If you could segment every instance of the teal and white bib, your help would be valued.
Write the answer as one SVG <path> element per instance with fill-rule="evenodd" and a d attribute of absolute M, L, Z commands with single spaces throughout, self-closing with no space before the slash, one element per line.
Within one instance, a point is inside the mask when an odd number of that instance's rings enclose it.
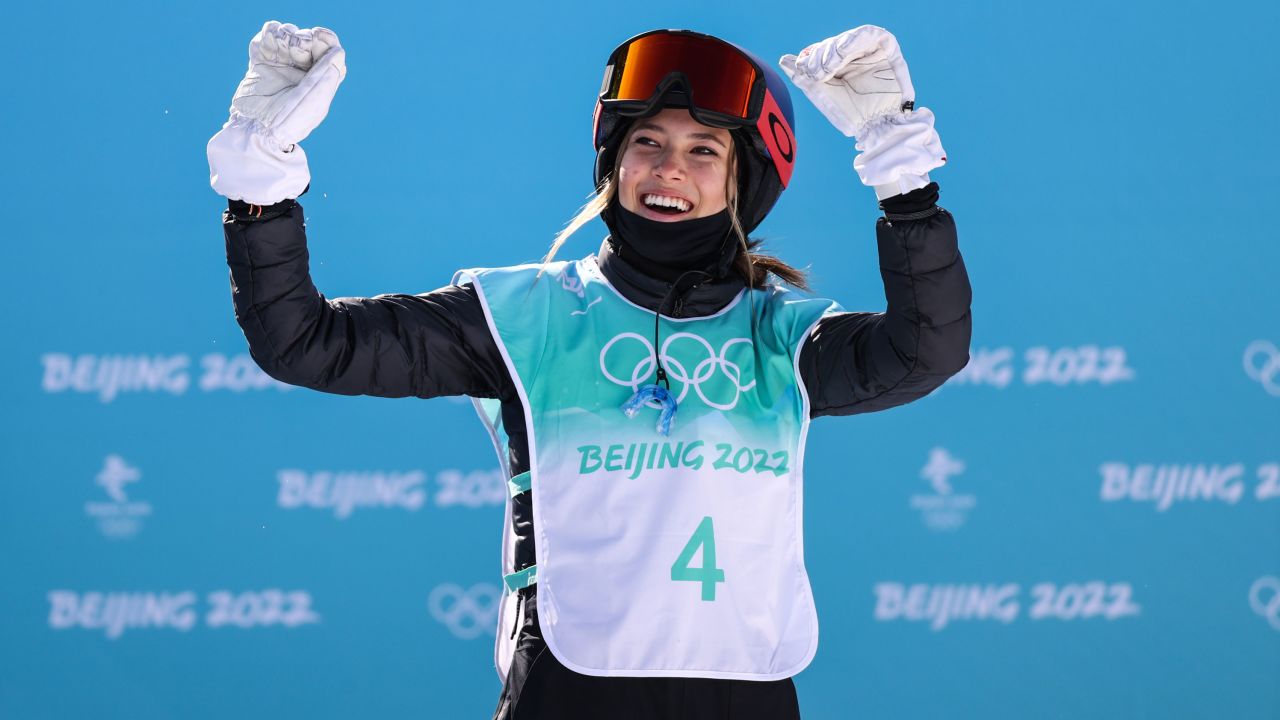
<path fill-rule="evenodd" d="M 509 587 L 536 581 L 539 618 L 547 646 L 568 669 L 595 676 L 665 676 L 771 680 L 794 676 L 812 660 L 817 644 L 817 617 L 803 560 L 801 469 L 810 409 L 797 369 L 798 350 L 820 317 L 839 309 L 830 301 L 804 298 L 782 288 L 744 291 L 715 316 L 685 319 L 662 318 L 659 353 L 680 406 L 668 436 L 657 434 L 657 408 L 646 408 L 630 419 L 620 409 L 639 387 L 654 382 L 654 314 L 627 301 L 602 276 L 593 255 L 579 261 L 460 271 L 454 283 L 473 281 L 524 408 L 530 456 L 530 475 L 510 479 L 515 493 L 531 490 L 536 546 L 536 568 L 507 578 Z M 496 655 L 500 674 L 505 676 L 513 648 L 508 633 L 516 613 L 510 594 L 503 599 Z M 476 403 L 493 435 L 504 469 L 508 459 L 496 400 Z M 504 575 L 513 573 L 509 503 L 503 553 Z"/>

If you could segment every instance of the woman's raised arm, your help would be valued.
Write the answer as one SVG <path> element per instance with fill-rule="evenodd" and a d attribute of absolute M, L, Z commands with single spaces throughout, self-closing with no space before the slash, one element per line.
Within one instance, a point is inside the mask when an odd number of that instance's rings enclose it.
<path fill-rule="evenodd" d="M 937 184 L 930 185 L 880 202 L 886 216 L 877 221 L 876 232 L 887 306 L 884 313 L 842 313 L 822 319 L 802 349 L 799 366 L 811 402 L 811 416 L 844 415 L 881 410 L 913 401 L 937 388 L 967 364 L 972 327 L 970 282 L 957 244 L 955 221 L 949 212 L 937 206 Z"/>
<path fill-rule="evenodd" d="M 371 298 L 341 298 L 329 301 L 317 291 L 310 278 L 302 206 L 290 199 L 262 209 L 233 200 L 224 216 L 224 232 L 236 316 L 256 362 L 271 376 L 286 383 L 339 394 L 424 398 L 451 395 L 500 398 L 510 383 L 500 353 L 490 335 L 477 294 L 470 285 L 445 287 L 422 295 L 383 295 Z"/>
<path fill-rule="evenodd" d="M 248 70 L 233 95 L 229 119 L 208 144 L 211 186 L 230 201 L 223 222 L 236 316 L 256 361 L 267 373 L 283 382 L 339 394 L 365 394 L 389 397 L 459 395 L 501 397 L 510 382 L 474 290 L 468 286 L 443 288 L 428 294 L 325 300 L 310 279 L 303 211 L 295 199 L 306 191 L 310 178 L 305 152 L 299 144 L 322 122 L 346 73 L 346 55 L 335 33 L 325 28 L 303 29 L 271 20 L 250 40 Z"/>
<path fill-rule="evenodd" d="M 864 185 L 873 187 L 886 215 L 877 222 L 876 233 L 887 304 L 885 313 L 844 313 L 823 319 L 801 351 L 800 368 L 811 400 L 811 415 L 842 415 L 883 409 L 915 400 L 933 390 L 967 364 L 971 329 L 971 288 L 958 248 L 955 224 L 951 214 L 937 206 L 938 187 L 927 174 L 947 162 L 930 110 L 916 106 L 915 89 L 896 37 L 882 27 L 863 25 L 809 46 L 780 60 L 783 70 L 838 130 L 857 141 L 854 167 Z"/>

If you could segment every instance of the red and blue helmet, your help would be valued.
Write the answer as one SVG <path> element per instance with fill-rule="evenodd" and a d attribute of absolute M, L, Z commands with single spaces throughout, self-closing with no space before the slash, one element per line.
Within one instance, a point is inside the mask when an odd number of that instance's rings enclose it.
<path fill-rule="evenodd" d="M 609 57 L 595 111 L 593 138 L 597 153 L 594 180 L 598 188 L 614 168 L 619 147 L 630 125 L 636 118 L 649 117 L 668 107 L 685 107 L 699 123 L 731 130 L 737 148 L 739 220 L 748 233 L 761 223 L 791 179 L 796 153 L 794 116 L 789 92 L 781 75 L 745 49 L 710 35 L 684 30 L 654 30 L 635 36 L 617 47 Z"/>

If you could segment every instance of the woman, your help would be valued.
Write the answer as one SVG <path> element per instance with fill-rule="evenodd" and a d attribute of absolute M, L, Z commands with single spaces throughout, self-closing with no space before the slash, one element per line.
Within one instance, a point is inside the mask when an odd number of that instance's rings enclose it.
<path fill-rule="evenodd" d="M 858 139 L 857 173 L 875 188 L 886 216 L 876 226 L 889 310 L 882 314 L 840 312 L 831 301 L 807 299 L 768 281 L 769 275 L 803 287 L 804 273 L 757 252 L 746 236 L 767 214 L 790 179 L 796 148 L 789 94 L 777 73 L 744 50 L 717 38 L 685 31 L 652 31 L 626 41 L 611 56 L 595 114 L 597 196 L 566 226 L 543 264 L 461 272 L 452 286 L 426 294 L 326 301 L 309 281 L 301 209 L 295 200 L 310 180 L 299 142 L 321 121 L 345 72 L 345 57 L 334 33 L 271 22 L 250 43 L 250 70 L 233 99 L 231 119 L 209 143 L 212 185 L 231 200 L 224 222 L 237 316 L 257 363 L 279 380 L 330 392 L 398 397 L 473 396 L 496 441 L 513 492 L 503 556 L 508 568 L 496 657 L 505 682 L 496 718 L 799 717 L 792 677 L 806 666 L 816 650 L 817 623 L 802 556 L 800 473 L 809 419 L 879 410 L 924 396 L 965 365 L 970 335 L 969 289 L 950 214 L 936 206 L 937 187 L 926 174 L 945 162 L 929 110 L 913 108 L 914 91 L 895 39 L 882 29 L 864 25 L 782 59 L 782 68 L 840 130 Z M 611 230 L 598 255 L 571 262 L 552 260 L 566 238 L 598 213 Z"/>

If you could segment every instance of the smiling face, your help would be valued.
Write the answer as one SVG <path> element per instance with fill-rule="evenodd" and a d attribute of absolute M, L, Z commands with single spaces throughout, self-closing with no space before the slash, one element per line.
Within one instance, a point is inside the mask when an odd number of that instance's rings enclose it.
<path fill-rule="evenodd" d="M 619 201 L 625 209 L 649 219 L 667 222 L 707 217 L 723 211 L 727 206 L 726 189 L 733 141 L 728 130 L 706 126 L 693 119 L 686 109 L 668 108 L 651 117 L 637 120 L 621 150 L 621 158 L 617 174 Z"/>

